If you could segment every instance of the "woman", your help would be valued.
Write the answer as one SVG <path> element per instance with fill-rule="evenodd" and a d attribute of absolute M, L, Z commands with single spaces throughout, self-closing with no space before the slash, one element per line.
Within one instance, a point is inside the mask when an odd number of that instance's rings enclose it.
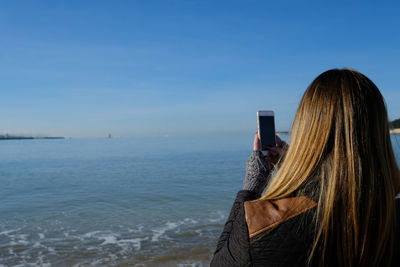
<path fill-rule="evenodd" d="M 279 147 L 279 140 L 276 148 L 271 148 L 271 155 L 278 153 L 286 156 L 281 158 L 275 177 L 271 181 L 269 175 L 273 167 L 278 163 L 274 157 L 264 158 L 259 149 L 259 141 L 256 134 L 254 145 L 254 151 L 249 157 L 243 189 L 238 194 L 218 243 L 211 266 L 400 266 L 399 253 L 399 200 L 394 199 L 400 191 L 400 178 L 399 171 L 393 152 L 389 132 L 387 113 L 383 98 L 375 84 L 361 73 L 348 69 L 333 69 L 323 73 L 314 80 L 305 92 L 300 104 L 293 124 L 290 144 L 285 154 Z"/>

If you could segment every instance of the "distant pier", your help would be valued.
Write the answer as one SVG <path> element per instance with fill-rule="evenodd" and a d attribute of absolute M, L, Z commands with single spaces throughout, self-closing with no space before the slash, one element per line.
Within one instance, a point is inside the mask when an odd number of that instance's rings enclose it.
<path fill-rule="evenodd" d="M 37 139 L 64 139 L 64 137 L 50 137 L 46 136 L 42 137 L 41 136 L 37 137 L 31 136 L 25 136 L 9 135 L 5 134 L 7 135 L 0 135 L 0 140 L 20 140 Z"/>

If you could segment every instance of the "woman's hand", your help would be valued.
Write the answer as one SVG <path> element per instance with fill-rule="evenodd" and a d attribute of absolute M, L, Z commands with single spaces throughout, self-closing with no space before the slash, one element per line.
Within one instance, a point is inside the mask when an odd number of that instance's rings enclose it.
<path fill-rule="evenodd" d="M 265 157 L 261 151 L 261 147 L 259 139 L 257 133 L 256 133 L 253 144 L 253 151 L 249 157 L 246 166 L 246 176 L 243 185 L 243 189 L 253 191 L 260 195 L 266 187 L 271 171 L 274 169 L 280 158 L 284 156 L 284 149 L 281 148 L 286 144 L 278 137 L 276 137 L 276 146 L 268 148 L 268 155 Z"/>
<path fill-rule="evenodd" d="M 286 143 L 279 138 L 280 137 L 276 135 L 276 143 L 275 147 L 271 147 L 273 146 L 267 148 L 268 152 L 268 153 L 265 157 L 268 166 L 270 171 L 274 169 L 280 158 L 284 157 L 286 152 L 285 149 L 283 149 L 286 144 Z M 257 151 L 261 150 L 261 148 L 260 141 L 258 135 L 258 131 L 255 135 L 253 143 L 253 151 Z"/>

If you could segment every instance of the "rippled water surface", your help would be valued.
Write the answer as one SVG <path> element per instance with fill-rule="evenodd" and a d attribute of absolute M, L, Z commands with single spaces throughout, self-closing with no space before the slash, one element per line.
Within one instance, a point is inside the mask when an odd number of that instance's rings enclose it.
<path fill-rule="evenodd" d="M 245 171 L 245 163 L 251 148 L 252 136 L 204 137 L 107 139 L 83 139 L 0 141 L 0 265 L 44 266 L 207 266 L 236 193 L 241 187 Z M 392 136 L 393 145 L 399 162 L 400 156 L 400 136 Z"/>
<path fill-rule="evenodd" d="M 205 266 L 210 258 L 236 192 L 240 188 L 245 170 L 245 163 L 250 149 L 251 137 L 240 137 L 146 138 L 118 139 L 83 139 L 0 141 L 0 264 L 27 266 L 31 265 L 78 266 L 99 265 L 176 266 L 180 264 L 193 264 L 188 266 Z"/>

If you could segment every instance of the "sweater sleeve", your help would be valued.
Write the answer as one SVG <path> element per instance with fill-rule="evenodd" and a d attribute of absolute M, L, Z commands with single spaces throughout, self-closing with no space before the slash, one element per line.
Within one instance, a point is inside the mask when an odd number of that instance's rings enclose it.
<path fill-rule="evenodd" d="M 264 157 L 263 153 L 260 151 L 253 151 L 250 155 L 247 162 L 246 167 L 246 174 L 243 185 L 243 189 L 246 190 L 254 191 L 260 194 L 262 193 L 264 189 L 267 184 L 270 172 L 267 162 Z"/>
<path fill-rule="evenodd" d="M 237 195 L 233 205 L 228 219 L 218 242 L 217 247 L 210 265 L 211 267 L 224 266 L 250 266 L 251 263 L 249 241 L 249 236 L 246 222 L 244 208 L 244 202 L 250 200 L 258 199 L 259 194 L 253 191 L 245 190 L 241 190 Z"/>

